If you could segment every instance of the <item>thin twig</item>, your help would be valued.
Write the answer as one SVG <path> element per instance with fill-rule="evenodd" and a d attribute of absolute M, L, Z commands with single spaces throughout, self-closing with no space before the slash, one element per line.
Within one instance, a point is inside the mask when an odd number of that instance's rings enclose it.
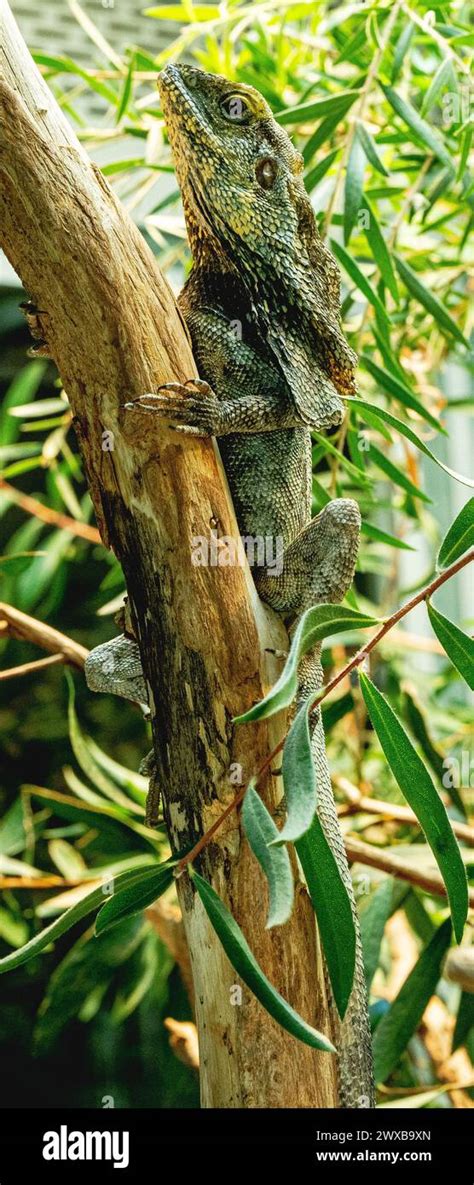
<path fill-rule="evenodd" d="M 436 870 L 427 873 L 415 868 L 394 851 L 368 844 L 358 839 L 346 837 L 344 842 L 349 861 L 359 863 L 380 870 L 421 888 L 431 894 L 446 897 L 447 891 L 441 876 Z M 469 907 L 474 908 L 474 889 L 469 889 Z"/>
<path fill-rule="evenodd" d="M 420 825 L 415 813 L 409 808 L 399 804 L 380 800 L 364 795 L 343 776 L 334 778 L 335 783 L 347 797 L 348 801 L 339 808 L 338 813 L 342 817 L 361 812 L 402 823 Z M 464 823 L 450 819 L 452 829 L 459 839 L 470 847 L 474 847 L 474 828 Z"/>
<path fill-rule="evenodd" d="M 0 603 L 0 630 L 17 639 L 30 642 L 55 655 L 60 655 L 64 662 L 76 667 L 82 669 L 89 652 L 86 648 L 52 627 L 36 619 L 5 603 Z"/>
<path fill-rule="evenodd" d="M 19 666 L 0 671 L 0 681 L 14 677 L 26 675 L 56 664 L 64 664 L 65 661 L 63 653 L 56 653 L 44 658 L 23 664 Z"/>
<path fill-rule="evenodd" d="M 31 515 L 48 524 L 67 531 L 92 543 L 102 543 L 101 537 L 97 528 L 85 523 L 76 520 L 69 516 L 43 505 L 40 501 L 18 490 L 4 479 L 0 479 L 0 492 L 6 495 L 22 509 Z"/>

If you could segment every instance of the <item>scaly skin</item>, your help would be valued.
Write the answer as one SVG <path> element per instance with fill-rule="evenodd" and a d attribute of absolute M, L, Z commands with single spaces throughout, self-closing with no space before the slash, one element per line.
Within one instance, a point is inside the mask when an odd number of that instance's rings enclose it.
<path fill-rule="evenodd" d="M 340 328 L 339 274 L 336 263 L 320 239 L 302 179 L 303 161 L 257 91 L 189 66 L 172 66 L 160 74 L 159 89 L 179 182 L 194 265 L 178 303 L 190 334 L 200 377 L 183 385 L 172 383 L 139 401 L 183 433 L 217 437 L 242 537 L 278 539 L 283 549 L 283 570 L 279 575 L 255 564 L 253 574 L 260 596 L 292 625 L 311 604 L 342 600 L 353 578 L 361 521 L 356 503 L 345 499 L 334 500 L 311 520 L 311 430 L 339 424 L 345 411 L 341 396 L 353 393 L 355 360 Z M 312 748 L 317 776 L 319 816 L 352 902 L 357 938 L 355 980 L 346 1016 L 340 1023 L 333 1003 L 338 1039 L 341 1106 L 360 1107 L 373 1106 L 372 1062 L 365 982 L 357 916 L 351 880 L 332 793 L 319 711 L 312 713 Z M 318 648 L 301 662 L 297 704 L 316 692 L 323 680 Z M 96 663 L 93 674 L 96 688 L 102 679 Z"/>

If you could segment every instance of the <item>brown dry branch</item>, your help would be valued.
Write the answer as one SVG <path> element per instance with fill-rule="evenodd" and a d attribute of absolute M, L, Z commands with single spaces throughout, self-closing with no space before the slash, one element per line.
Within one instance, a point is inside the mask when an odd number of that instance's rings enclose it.
<path fill-rule="evenodd" d="M 5 603 L 0 603 L 0 631 L 14 638 L 34 644 L 54 655 L 56 661 L 62 661 L 77 668 L 82 669 L 88 653 L 87 649 L 59 631 L 40 621 Z M 14 668 L 9 672 L 3 672 L 3 677 L 13 674 L 22 673 L 22 668 Z M 45 660 L 38 660 L 44 664 Z M 29 666 L 33 664 L 24 664 Z"/>
<path fill-rule="evenodd" d="M 344 776 L 334 776 L 334 783 L 347 797 L 348 803 L 340 806 L 337 811 L 341 817 L 357 813 L 373 814 L 384 820 L 388 820 L 420 826 L 415 813 L 408 807 L 402 805 L 373 798 L 363 794 Z M 474 828 L 467 824 L 450 819 L 452 829 L 458 838 L 469 847 L 474 847 Z"/>
<path fill-rule="evenodd" d="M 6 480 L 0 478 L 0 491 L 23 510 L 47 524 L 69 532 L 73 535 L 84 539 L 90 543 L 101 544 L 101 537 L 97 528 L 46 506 L 37 499 L 18 490 Z"/>

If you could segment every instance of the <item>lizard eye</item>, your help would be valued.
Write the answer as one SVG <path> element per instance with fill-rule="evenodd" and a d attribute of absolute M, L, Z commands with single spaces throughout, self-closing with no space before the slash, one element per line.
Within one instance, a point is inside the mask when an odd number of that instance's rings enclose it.
<path fill-rule="evenodd" d="M 235 93 L 227 96 L 221 102 L 220 107 L 225 118 L 234 123 L 244 123 L 248 121 L 252 113 L 252 109 L 250 104 L 242 94 Z"/>
<path fill-rule="evenodd" d="M 278 172 L 278 166 L 276 161 L 269 157 L 267 157 L 260 160 L 256 167 L 256 177 L 260 185 L 267 190 L 271 189 L 276 179 Z"/>

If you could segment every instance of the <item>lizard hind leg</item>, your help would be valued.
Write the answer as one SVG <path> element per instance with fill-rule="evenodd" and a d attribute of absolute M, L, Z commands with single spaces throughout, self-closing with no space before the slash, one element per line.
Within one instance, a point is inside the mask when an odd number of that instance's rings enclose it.
<path fill-rule="evenodd" d="M 350 587 L 353 577 L 358 547 L 360 528 L 360 512 L 356 502 L 350 499 L 335 499 L 327 504 L 320 513 L 309 522 L 285 550 L 282 570 L 278 575 L 268 570 L 254 570 L 254 577 L 260 597 L 277 611 L 287 616 L 298 617 L 308 608 L 317 603 L 341 601 Z"/>

